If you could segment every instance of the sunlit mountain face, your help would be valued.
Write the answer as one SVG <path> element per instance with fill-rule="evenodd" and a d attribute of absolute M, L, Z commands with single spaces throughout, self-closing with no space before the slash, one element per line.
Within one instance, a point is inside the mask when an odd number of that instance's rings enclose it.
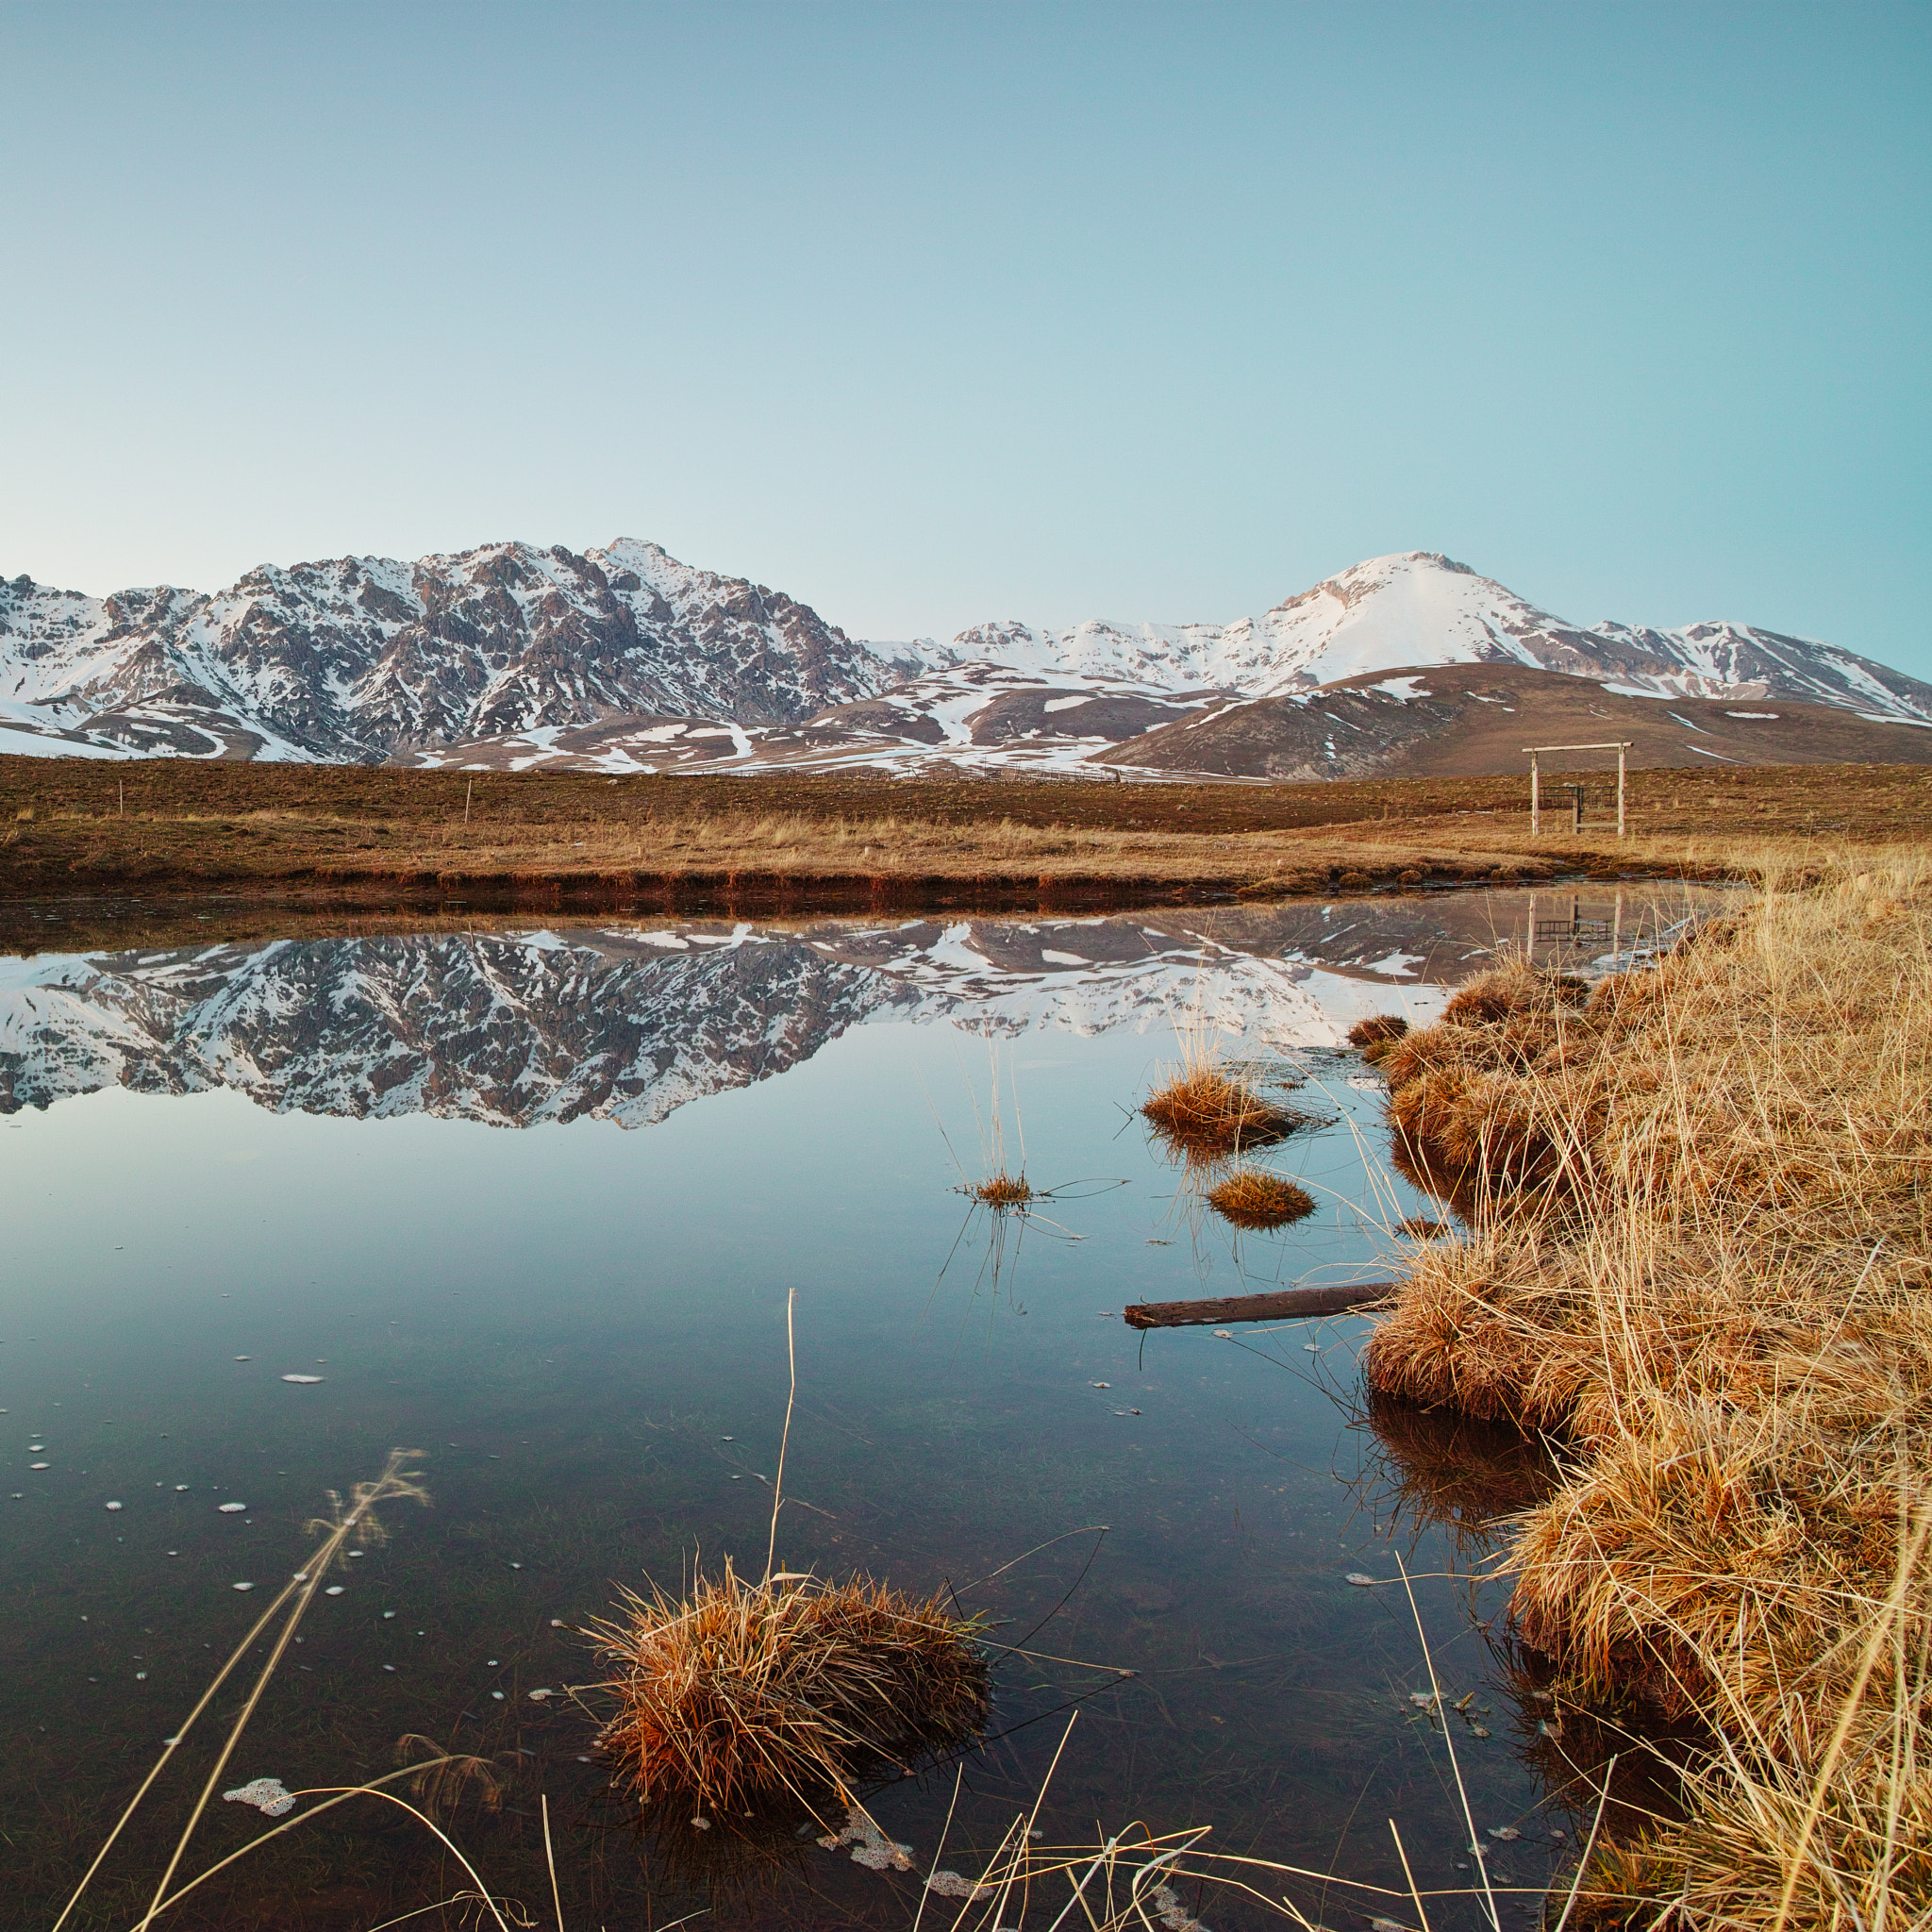
<path fill-rule="evenodd" d="M 1257 615 L 1200 624 L 1091 621 L 1060 628 L 1003 618 L 940 641 L 862 641 L 787 592 L 680 562 L 656 544 L 625 539 L 582 552 L 508 541 L 408 560 L 363 556 L 258 569 L 214 593 L 158 585 L 98 596 L 0 577 L 0 751 L 101 758 L 168 756 L 639 774 L 692 769 L 1093 770 L 1093 761 L 1191 770 L 1174 747 L 1140 743 L 1237 705 L 1308 706 L 1313 716 L 1285 721 L 1304 754 L 1199 766 L 1217 774 L 1348 776 L 1351 762 L 1319 756 L 1338 732 L 1373 769 L 1403 757 L 1417 737 L 1454 735 L 1458 721 L 1407 703 L 1418 675 L 1453 670 L 1558 678 L 1591 703 L 1641 701 L 1658 722 L 1686 700 L 1744 708 L 1769 699 L 1824 709 L 1853 740 L 1813 748 L 1787 716 L 1758 757 L 1755 710 L 1719 712 L 1717 728 L 1743 741 L 1719 756 L 1784 763 L 1900 755 L 1881 738 L 1860 750 L 1858 728 L 1932 724 L 1932 687 L 1830 643 L 1721 621 L 1671 629 L 1563 620 L 1442 554 L 1410 551 L 1364 560 Z M 1318 699 L 1339 689 L 1355 708 L 1337 724 Z M 1450 676 L 1431 695 L 1454 701 L 1462 682 Z"/>

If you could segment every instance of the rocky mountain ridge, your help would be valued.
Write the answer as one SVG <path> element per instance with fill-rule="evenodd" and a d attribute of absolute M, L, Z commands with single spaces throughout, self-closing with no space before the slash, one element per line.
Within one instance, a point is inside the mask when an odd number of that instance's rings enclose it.
<path fill-rule="evenodd" d="M 1833 645 L 1729 623 L 1706 623 L 1673 631 L 1611 623 L 1579 626 L 1531 605 L 1505 587 L 1438 553 L 1410 552 L 1365 560 L 1279 604 L 1262 615 L 1224 625 L 1127 625 L 1092 622 L 1056 631 L 1014 622 L 974 626 L 941 651 L 927 641 L 905 648 L 939 664 L 977 658 L 1022 667 L 1043 679 L 1063 673 L 1162 690 L 1211 689 L 1246 698 L 1293 695 L 1369 674 L 1455 663 L 1515 665 L 1622 683 L 1641 695 L 1751 698 L 1776 695 L 1932 723 L 1932 687 Z"/>
<path fill-rule="evenodd" d="M 913 669 L 866 648 L 784 593 L 681 564 L 655 544 L 625 541 L 582 554 L 508 542 L 408 563 L 371 557 L 258 570 L 213 596 L 164 586 L 97 599 L 40 588 L 25 577 L 0 583 L 0 722 L 68 731 L 98 749 L 373 762 L 430 745 L 590 722 L 614 713 L 719 714 L 754 725 L 797 720 L 824 706 L 868 695 Z"/>
<path fill-rule="evenodd" d="M 1117 749 L 1232 702 L 1309 702 L 1315 693 L 1378 674 L 1464 663 L 1557 673 L 1632 697 L 1794 700 L 1890 724 L 1932 724 L 1932 687 L 1835 646 L 1727 623 L 1667 629 L 1565 623 L 1445 556 L 1415 552 L 1366 560 L 1255 617 L 1222 625 L 1085 624 L 1059 630 L 1010 622 L 974 625 L 944 644 L 858 641 L 784 592 L 682 564 L 655 544 L 625 540 L 581 553 L 508 541 L 410 562 L 366 557 L 258 570 L 213 595 L 164 586 L 97 598 L 0 579 L 0 749 L 100 757 L 167 755 L 523 768 L 565 765 L 619 774 L 721 763 L 907 770 L 934 762 L 1063 771 L 1143 762 Z"/>

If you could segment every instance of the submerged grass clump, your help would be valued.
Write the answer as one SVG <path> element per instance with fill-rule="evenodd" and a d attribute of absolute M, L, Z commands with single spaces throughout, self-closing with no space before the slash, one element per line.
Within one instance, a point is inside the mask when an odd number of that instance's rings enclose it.
<path fill-rule="evenodd" d="M 1268 1229 L 1303 1219 L 1315 1212 L 1316 1201 L 1296 1182 L 1259 1169 L 1245 1168 L 1228 1176 L 1208 1191 L 1208 1203 L 1221 1217 L 1240 1228 Z"/>
<path fill-rule="evenodd" d="M 1209 1159 L 1227 1158 L 1243 1149 L 1276 1143 L 1307 1122 L 1298 1110 L 1265 1100 L 1249 1082 L 1208 1061 L 1196 1060 L 1180 1068 L 1150 1095 L 1141 1110 L 1173 1152 L 1186 1158 Z"/>
<path fill-rule="evenodd" d="M 600 1626 L 618 1708 L 600 1737 L 620 1782 L 642 1804 L 689 1799 L 696 1819 L 732 1822 L 777 1801 L 841 1810 L 855 1803 L 853 1785 L 872 1775 L 908 1768 L 974 1740 L 984 1726 L 989 1700 L 987 1663 L 973 1622 L 959 1619 L 941 1597 L 917 1598 L 863 1578 L 835 1584 L 788 1574 L 748 1585 L 727 1561 L 720 1576 L 698 1581 L 687 1598 L 626 1595 L 618 1620 Z"/>
<path fill-rule="evenodd" d="M 1400 1039 L 1384 1059 L 1399 1147 L 1470 1219 L 1468 1235 L 1418 1251 L 1408 1287 L 1364 1357 L 1377 1391 L 1544 1430 L 1564 1444 L 1564 1480 L 1517 1520 L 1511 1550 L 1516 1627 L 1586 1694 L 1634 1684 L 1668 1712 L 1701 1712 L 1716 1741 L 1690 1783 L 1691 1816 L 1601 1854 L 1573 1924 L 1651 1923 L 1667 1904 L 1689 1924 L 1921 1927 L 1932 1923 L 1932 1774 L 1920 1740 L 1932 1691 L 1932 866 L 1914 858 L 1777 889 L 1646 970 L 1588 986 L 1515 965 L 1471 984 L 1433 1026 Z"/>

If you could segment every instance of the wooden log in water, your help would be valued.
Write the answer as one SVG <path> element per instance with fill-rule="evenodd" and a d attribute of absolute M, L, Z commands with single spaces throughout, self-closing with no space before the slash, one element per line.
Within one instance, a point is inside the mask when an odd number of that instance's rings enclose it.
<path fill-rule="evenodd" d="M 1397 1281 L 1386 1280 L 1272 1292 L 1210 1300 L 1130 1305 L 1124 1309 L 1124 1319 L 1130 1327 L 1148 1328 L 1301 1319 L 1339 1314 L 1386 1299 L 1402 1285 Z"/>

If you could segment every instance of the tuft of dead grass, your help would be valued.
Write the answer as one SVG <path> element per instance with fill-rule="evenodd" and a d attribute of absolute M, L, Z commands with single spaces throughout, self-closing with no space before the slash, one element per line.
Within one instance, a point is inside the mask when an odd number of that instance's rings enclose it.
<path fill-rule="evenodd" d="M 1599 1855 L 1575 1924 L 1653 1924 L 1667 1902 L 1687 1925 L 1926 1926 L 1932 1920 L 1924 1852 L 1932 1821 L 1918 1734 L 1932 1686 L 1932 1580 L 1923 1560 L 1932 1480 L 1932 864 L 1846 865 L 1796 891 L 1768 877 L 1764 896 L 1649 969 L 1588 986 L 1515 962 L 1459 991 L 1438 1024 L 1399 1040 L 1384 1058 L 1399 1153 L 1471 1220 L 1469 1234 L 1418 1253 L 1408 1288 L 1367 1351 L 1364 1369 L 1376 1391 L 1548 1432 L 1564 1445 L 1565 1479 L 1517 1519 L 1508 1556 L 1517 1628 L 1588 1695 L 1634 1683 L 1668 1712 L 1701 1712 L 1717 1739 L 1688 1820 Z"/>
<path fill-rule="evenodd" d="M 966 1191 L 980 1204 L 999 1209 L 1010 1209 L 1025 1206 L 1035 1198 L 1035 1191 L 1023 1174 L 1009 1174 L 1002 1171 L 991 1174 L 968 1187 Z"/>
<path fill-rule="evenodd" d="M 1249 1082 L 1207 1060 L 1195 1058 L 1177 1069 L 1150 1096 L 1141 1110 L 1174 1155 L 1191 1159 L 1224 1159 L 1242 1150 L 1277 1143 L 1307 1121 L 1297 1109 L 1266 1100 Z"/>
<path fill-rule="evenodd" d="M 1263 1170 L 1244 1167 L 1217 1184 L 1206 1194 L 1209 1206 L 1224 1220 L 1243 1229 L 1267 1229 L 1293 1223 L 1314 1213 L 1317 1204 L 1307 1191 L 1295 1182 Z"/>
<path fill-rule="evenodd" d="M 1409 1032 L 1409 1023 L 1405 1016 L 1391 1014 L 1370 1015 L 1348 1028 L 1345 1040 L 1360 1052 L 1364 1059 L 1374 1065 L 1384 1058 L 1394 1043 Z"/>
<path fill-rule="evenodd" d="M 973 1622 L 960 1619 L 941 1597 L 916 1598 L 861 1577 L 837 1584 L 789 1574 L 747 1585 L 727 1561 L 721 1574 L 698 1581 L 684 1600 L 625 1593 L 618 1618 L 598 1626 L 618 1707 L 599 1739 L 620 1784 L 643 1805 L 689 1800 L 693 1819 L 729 1823 L 774 1803 L 804 1804 L 824 1817 L 854 1805 L 854 1784 L 876 1774 L 908 1770 L 979 1735 L 989 1708 L 988 1668 Z"/>

